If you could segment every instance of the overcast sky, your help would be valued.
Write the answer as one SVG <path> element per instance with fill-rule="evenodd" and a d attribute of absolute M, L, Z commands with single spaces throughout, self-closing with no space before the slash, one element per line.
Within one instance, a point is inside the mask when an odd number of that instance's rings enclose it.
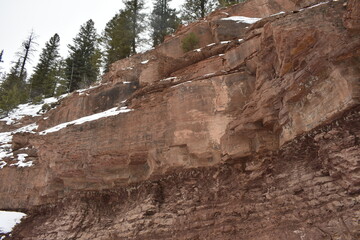
<path fill-rule="evenodd" d="M 93 19 L 98 33 L 101 33 L 108 21 L 124 6 L 121 0 L 26 0 L 0 0 L 0 51 L 4 49 L 3 63 L 0 63 L 0 70 L 8 72 L 12 62 L 17 59 L 15 54 L 20 48 L 22 43 L 33 29 L 37 37 L 36 41 L 38 45 L 32 61 L 32 65 L 36 65 L 40 53 L 46 42 L 57 32 L 60 37 L 60 50 L 61 56 L 65 58 L 68 54 L 67 45 L 72 43 L 72 40 L 79 31 L 81 25 L 85 23 L 88 19 Z M 173 0 L 170 6 L 178 8 L 185 0 Z M 145 0 L 148 12 L 151 8 L 151 1 Z M 29 65 L 28 70 L 31 70 Z"/>

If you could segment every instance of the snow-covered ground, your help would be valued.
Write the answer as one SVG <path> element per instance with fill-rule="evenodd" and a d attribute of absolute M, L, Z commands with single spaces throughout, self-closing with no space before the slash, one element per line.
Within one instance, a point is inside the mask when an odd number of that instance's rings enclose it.
<path fill-rule="evenodd" d="M 14 155 L 11 148 L 12 142 L 12 138 L 15 133 L 24 132 L 29 132 L 34 134 L 38 133 L 35 131 L 38 127 L 36 123 L 28 125 L 9 132 L 0 132 L 0 169 L 4 168 L 7 165 L 21 167 L 29 167 L 33 166 L 33 161 L 26 161 L 27 154 L 25 153 Z M 6 122 L 7 125 L 11 125 L 16 126 L 23 117 L 28 116 L 34 117 L 42 115 L 41 111 L 43 104 L 49 104 L 54 103 L 63 98 L 67 95 L 63 95 L 58 98 L 50 98 L 44 99 L 41 104 L 24 104 L 20 105 L 12 111 L 10 112 L 9 116 L 0 120 L 1 121 Z M 49 129 L 43 131 L 37 134 L 44 135 L 49 133 L 58 131 L 68 126 L 73 125 L 78 125 L 82 124 L 86 122 L 93 121 L 98 119 L 116 115 L 132 111 L 132 110 L 125 107 L 120 108 L 116 107 L 100 113 L 99 113 L 83 117 L 73 121 L 60 124 Z M 95 88 L 99 86 L 100 85 L 94 86 L 87 89 L 83 89 L 76 91 L 80 94 L 84 93 L 87 90 Z M 4 159 L 9 159 L 11 160 L 5 163 Z"/>
<path fill-rule="evenodd" d="M 220 20 L 236 21 L 234 22 L 241 23 L 252 24 L 262 19 L 263 18 L 252 18 L 241 16 L 230 16 L 232 17 L 223 18 Z"/>
<path fill-rule="evenodd" d="M 58 98 L 53 97 L 44 99 L 42 103 L 38 104 L 33 104 L 29 103 L 20 105 L 16 108 L 11 111 L 7 117 L 0 119 L 0 121 L 5 121 L 7 125 L 15 124 L 16 123 L 24 117 L 27 116 L 33 116 L 31 117 L 39 116 L 41 115 L 40 110 L 41 110 L 43 105 L 46 104 L 50 104 L 54 103 L 63 98 L 67 95 L 63 95 Z"/>
<path fill-rule="evenodd" d="M 100 113 L 99 113 L 80 118 L 72 121 L 63 123 L 43 131 L 38 134 L 42 135 L 46 135 L 46 134 L 58 131 L 70 125 L 79 125 L 84 123 L 87 122 L 93 121 L 101 118 L 105 118 L 111 116 L 117 115 L 121 113 L 124 113 L 132 111 L 132 109 L 129 109 L 125 107 L 120 108 L 116 107 Z"/>
<path fill-rule="evenodd" d="M 23 132 L 28 132 L 35 133 L 34 130 L 36 130 L 38 126 L 34 123 L 29 125 L 28 125 L 11 132 L 4 132 L 0 133 L 0 169 L 1 169 L 7 165 L 5 161 L 1 161 L 5 158 L 10 158 L 15 162 L 10 165 L 13 166 L 24 167 L 28 167 L 32 166 L 32 162 L 31 161 L 27 162 L 25 162 L 25 157 L 27 157 L 27 154 L 18 154 L 16 159 L 14 156 L 12 152 L 11 146 L 12 140 L 12 135 L 16 133 Z"/>
<path fill-rule="evenodd" d="M 84 95 L 86 91 L 100 87 L 104 85 L 106 85 L 109 83 L 104 83 L 96 82 L 95 84 L 87 88 L 75 90 L 77 91 L 74 92 L 79 93 L 79 95 Z M 66 94 L 61 96 L 60 95 L 60 99 L 65 97 L 69 94 Z"/>
<path fill-rule="evenodd" d="M 22 218 L 26 216 L 26 214 L 20 212 L 16 212 L 0 211 L 0 233 L 10 233 L 15 226 L 16 224 L 20 223 Z"/>

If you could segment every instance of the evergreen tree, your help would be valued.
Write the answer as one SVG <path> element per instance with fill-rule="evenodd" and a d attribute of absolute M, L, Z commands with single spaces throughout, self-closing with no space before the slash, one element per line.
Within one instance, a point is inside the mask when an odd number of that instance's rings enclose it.
<path fill-rule="evenodd" d="M 122 10 L 112 18 L 106 25 L 103 35 L 103 42 L 105 50 L 105 70 L 107 73 L 110 64 L 116 61 L 130 56 L 131 52 L 132 45 L 131 30 L 129 22 L 130 17 L 129 11 Z"/>
<path fill-rule="evenodd" d="M 217 7 L 217 2 L 214 0 L 186 0 L 182 7 L 182 20 L 186 22 L 190 22 L 198 19 L 203 18 Z"/>
<path fill-rule="evenodd" d="M 59 53 L 59 46 L 60 38 L 58 34 L 56 34 L 45 44 L 45 48 L 42 51 L 39 62 L 35 68 L 34 73 L 30 79 L 30 98 L 39 97 L 52 97 L 54 94 L 56 82 L 56 78 L 58 65 Z"/>
<path fill-rule="evenodd" d="M 27 91 L 25 79 L 26 72 L 21 73 L 22 62 L 20 58 L 11 69 L 9 74 L 4 78 L 0 86 L 0 116 L 7 115 L 11 109 L 15 108 L 19 104 L 27 102 Z"/>
<path fill-rule="evenodd" d="M 69 81 L 67 78 L 66 73 L 66 69 L 67 67 L 66 62 L 64 59 L 60 59 L 58 62 L 56 72 L 56 81 L 55 92 L 55 96 L 59 96 L 63 94 L 68 93 L 69 91 L 68 86 L 69 88 Z"/>
<path fill-rule="evenodd" d="M 166 35 L 173 33 L 179 25 L 180 21 L 176 14 L 176 10 L 175 9 L 171 9 L 168 4 L 172 0 L 156 0 L 154 4 L 154 8 L 151 15 L 151 22 L 152 34 L 153 46 L 155 46 L 163 42 Z"/>
<path fill-rule="evenodd" d="M 101 54 L 99 47 L 99 38 L 97 34 L 94 26 L 94 22 L 90 19 L 83 25 L 82 25 L 78 34 L 73 40 L 74 41 L 73 45 L 68 45 L 69 49 L 70 56 L 66 60 L 66 74 L 69 84 L 69 91 L 73 91 L 80 88 L 87 87 L 97 80 L 99 73 Z"/>
<path fill-rule="evenodd" d="M 136 48 L 138 44 L 139 44 L 141 40 L 140 35 L 144 30 L 145 28 L 145 24 L 144 20 L 145 18 L 145 14 L 141 12 L 144 8 L 144 0 L 124 0 L 125 8 L 124 12 L 127 12 L 129 20 L 128 24 L 129 24 L 130 31 L 131 47 L 131 54 L 136 54 Z"/>

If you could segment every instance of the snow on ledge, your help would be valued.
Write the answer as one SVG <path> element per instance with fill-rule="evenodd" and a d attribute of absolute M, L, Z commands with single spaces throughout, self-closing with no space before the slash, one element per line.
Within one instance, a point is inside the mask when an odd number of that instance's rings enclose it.
<path fill-rule="evenodd" d="M 39 114 L 40 110 L 41 110 L 43 105 L 46 104 L 50 104 L 54 103 L 67 96 L 69 94 L 66 94 L 62 95 L 58 98 L 53 97 L 44 99 L 42 104 L 33 104 L 29 103 L 25 104 L 21 104 L 19 105 L 9 113 L 8 117 L 7 117 L 0 119 L 0 121 L 5 121 L 7 125 L 15 124 L 17 122 L 23 118 L 23 117 L 28 116 L 34 117 L 42 115 L 43 114 Z"/>
<path fill-rule="evenodd" d="M 19 154 L 17 155 L 18 159 L 18 162 L 10 165 L 10 166 L 25 167 L 29 167 L 33 166 L 33 162 L 31 161 L 25 162 L 26 158 L 27 156 L 28 158 L 28 154 L 24 153 L 25 154 Z"/>
<path fill-rule="evenodd" d="M 3 161 L 0 161 L 0 169 L 1 169 L 7 165 L 7 163 Z"/>
<path fill-rule="evenodd" d="M 220 44 L 227 44 L 231 42 L 232 41 L 221 41 Z"/>
<path fill-rule="evenodd" d="M 223 18 L 220 20 L 236 21 L 234 22 L 241 23 L 252 24 L 262 19 L 263 18 L 252 18 L 241 16 L 230 16 L 232 17 Z"/>
<path fill-rule="evenodd" d="M 317 4 L 313 5 L 307 8 L 309 9 L 320 6 L 321 5 L 329 3 L 331 1 L 323 1 L 325 2 L 321 2 Z"/>
<path fill-rule="evenodd" d="M 13 136 L 12 135 L 16 133 L 22 133 L 24 132 L 35 133 L 34 130 L 35 130 L 39 127 L 35 123 L 28 125 L 11 132 L 4 132 L 0 133 L 0 169 L 4 168 L 7 164 L 5 161 L 1 161 L 5 158 L 10 158 L 15 161 L 19 162 L 9 165 L 12 166 L 25 167 L 29 167 L 33 166 L 33 165 L 32 161 L 26 162 L 25 163 L 26 157 L 29 155 L 25 154 L 19 154 L 17 155 L 17 159 L 14 159 L 14 156 L 11 148 L 11 144 Z"/>
<path fill-rule="evenodd" d="M 16 224 L 20 223 L 22 218 L 26 216 L 26 214 L 20 212 L 16 212 L 0 211 L 0 233 L 4 233 L 6 234 L 11 232 L 15 226 Z"/>
<path fill-rule="evenodd" d="M 168 78 L 162 79 L 159 81 L 171 81 L 177 79 L 177 77 L 170 77 Z"/>
<path fill-rule="evenodd" d="M 269 17 L 281 15 L 286 13 L 283 11 L 280 12 L 276 13 L 269 16 Z"/>
<path fill-rule="evenodd" d="M 45 135 L 49 133 L 56 132 L 70 125 L 80 125 L 86 122 L 88 122 L 112 116 L 119 115 L 117 114 L 133 111 L 133 109 L 129 109 L 125 107 L 121 107 L 121 108 L 116 107 L 100 113 L 99 113 L 87 116 L 68 122 L 63 123 L 43 131 L 38 134 L 43 135 Z"/>
<path fill-rule="evenodd" d="M 300 12 L 305 10 L 314 8 L 322 5 L 325 4 L 329 3 L 331 1 L 323 1 L 325 2 L 321 2 L 311 6 L 303 8 L 299 10 Z"/>

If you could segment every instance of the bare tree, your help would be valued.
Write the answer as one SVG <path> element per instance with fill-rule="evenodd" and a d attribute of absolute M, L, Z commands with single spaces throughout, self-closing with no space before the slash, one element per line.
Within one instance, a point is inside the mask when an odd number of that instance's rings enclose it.
<path fill-rule="evenodd" d="M 3 62 L 2 57 L 3 59 L 3 56 L 4 50 L 2 50 L 0 54 L 0 62 Z"/>
<path fill-rule="evenodd" d="M 36 51 L 35 46 L 39 45 L 35 42 L 35 40 L 37 37 L 34 32 L 35 31 L 31 31 L 30 35 L 27 37 L 25 41 L 23 41 L 21 49 L 17 54 L 20 57 L 21 61 L 21 66 L 20 73 L 19 77 L 22 78 L 24 77 L 26 63 L 30 61 L 33 54 Z"/>

